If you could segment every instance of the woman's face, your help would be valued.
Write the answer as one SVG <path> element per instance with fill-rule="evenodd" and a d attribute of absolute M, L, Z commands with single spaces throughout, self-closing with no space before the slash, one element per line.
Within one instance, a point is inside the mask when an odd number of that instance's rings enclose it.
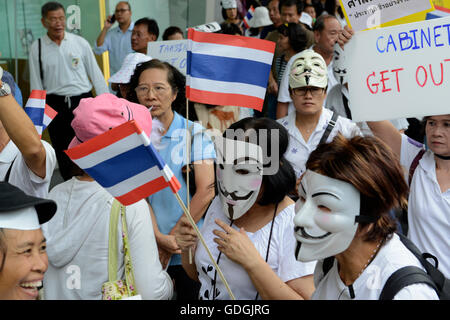
<path fill-rule="evenodd" d="M 282 51 L 286 52 L 290 47 L 289 38 L 288 36 L 283 36 L 285 35 L 280 34 L 278 39 L 278 43 L 277 43 L 279 47 Z"/>
<path fill-rule="evenodd" d="M 236 19 L 237 15 L 237 8 L 228 8 L 230 9 L 226 9 L 226 12 L 227 18 L 231 20 Z"/>
<path fill-rule="evenodd" d="M 427 119 L 426 124 L 426 128 L 427 144 L 432 151 L 436 154 L 444 156 L 450 156 L 450 114 L 446 114 L 448 115 L 431 116 Z"/>
<path fill-rule="evenodd" d="M 7 249 L 5 263 L 0 274 L 0 300 L 35 300 L 38 296 L 38 288 L 42 286 L 44 274 L 48 267 L 48 259 L 46 251 L 46 241 L 42 233 L 41 229 L 24 231 L 24 230 L 3 229 Z M 4 258 L 0 252 L 0 264 Z"/>
<path fill-rule="evenodd" d="M 171 105 L 177 96 L 177 93 L 173 91 L 168 81 L 168 71 L 164 69 L 152 68 L 142 72 L 139 78 L 139 84 L 136 88 L 136 93 L 139 103 L 149 108 L 152 107 L 151 112 L 152 117 L 160 118 L 165 115 L 172 113 Z"/>

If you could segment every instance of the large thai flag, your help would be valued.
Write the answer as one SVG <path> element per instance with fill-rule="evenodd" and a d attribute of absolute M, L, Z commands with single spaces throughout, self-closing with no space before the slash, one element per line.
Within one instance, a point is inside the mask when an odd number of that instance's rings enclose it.
<path fill-rule="evenodd" d="M 250 27 L 249 23 L 251 19 L 252 19 L 254 14 L 254 9 L 251 5 L 246 15 L 243 20 L 245 28 L 247 29 L 251 28 Z"/>
<path fill-rule="evenodd" d="M 126 206 L 134 203 L 169 186 L 175 194 L 181 188 L 180 183 L 150 143 L 149 139 L 134 120 L 125 123 L 77 146 L 65 151 L 76 164 L 93 178 L 121 203 Z"/>
<path fill-rule="evenodd" d="M 45 103 L 46 99 L 46 90 L 32 90 L 29 98 L 25 106 L 24 110 L 30 118 L 35 126 L 37 131 L 40 136 L 42 136 L 42 133 L 54 118 L 57 114 L 57 112 Z"/>
<path fill-rule="evenodd" d="M 275 47 L 275 42 L 246 37 L 222 34 L 199 32 L 189 28 L 188 35 L 187 74 L 186 97 L 191 100 L 202 103 L 216 105 L 224 105 L 248 107 L 261 111 L 263 104 Z"/>

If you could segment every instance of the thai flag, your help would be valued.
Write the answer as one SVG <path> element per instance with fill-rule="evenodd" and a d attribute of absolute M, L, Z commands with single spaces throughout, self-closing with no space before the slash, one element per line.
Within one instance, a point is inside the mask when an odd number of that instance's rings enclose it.
<path fill-rule="evenodd" d="M 435 9 L 434 11 L 428 12 L 426 16 L 426 20 L 445 17 L 450 15 L 450 8 L 447 8 L 442 6 L 434 5 Z"/>
<path fill-rule="evenodd" d="M 189 28 L 188 39 L 186 90 L 186 97 L 192 101 L 214 105 L 225 105 L 247 107 L 262 111 L 268 80 L 276 43 L 269 41 L 241 36 L 199 32 Z"/>
<path fill-rule="evenodd" d="M 37 131 L 40 136 L 42 136 L 42 133 L 45 129 L 55 117 L 57 114 L 57 112 L 45 103 L 46 97 L 46 90 L 32 90 L 32 91 L 24 109 L 27 114 L 30 118 L 35 126 Z"/>
<path fill-rule="evenodd" d="M 248 29 L 250 28 L 249 22 L 253 17 L 254 13 L 254 9 L 253 6 L 251 6 L 248 11 L 246 15 L 243 20 L 245 28 Z"/>
<path fill-rule="evenodd" d="M 125 123 L 77 146 L 65 151 L 72 161 L 92 177 L 123 205 L 130 205 L 169 186 L 175 194 L 180 189 L 181 185 L 170 169 L 164 162 L 151 144 L 149 139 L 134 120 Z"/>

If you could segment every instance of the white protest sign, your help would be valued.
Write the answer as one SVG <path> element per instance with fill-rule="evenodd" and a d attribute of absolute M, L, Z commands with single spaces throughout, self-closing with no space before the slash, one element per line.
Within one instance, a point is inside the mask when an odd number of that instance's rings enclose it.
<path fill-rule="evenodd" d="M 357 32 L 345 47 L 346 60 L 348 64 L 348 78 L 352 117 L 354 121 L 369 121 L 384 120 L 409 117 L 421 117 L 429 115 L 449 114 L 450 108 L 450 17 L 436 19 L 361 32 Z"/>
<path fill-rule="evenodd" d="M 431 0 L 349 0 L 340 0 L 342 8 L 345 14 L 348 24 L 356 31 L 370 29 L 398 19 L 403 19 L 398 23 L 406 23 L 412 21 L 408 21 L 408 17 L 415 13 L 432 11 L 434 8 Z"/>
<path fill-rule="evenodd" d="M 154 59 L 158 59 L 167 62 L 176 68 L 186 76 L 187 58 L 187 40 L 185 39 L 183 40 L 174 40 L 166 41 L 148 42 L 147 56 L 148 55 Z"/>

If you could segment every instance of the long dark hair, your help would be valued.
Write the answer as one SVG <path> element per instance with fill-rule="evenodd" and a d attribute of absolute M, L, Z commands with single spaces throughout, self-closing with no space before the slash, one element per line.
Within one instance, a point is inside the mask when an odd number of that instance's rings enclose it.
<path fill-rule="evenodd" d="M 151 60 L 137 65 L 133 75 L 132 76 L 130 82 L 130 89 L 127 96 L 127 100 L 132 102 L 139 103 L 135 90 L 139 83 L 139 78 L 143 71 L 154 68 L 158 69 L 167 70 L 167 80 L 172 89 L 173 92 L 178 94 L 175 100 L 172 104 L 172 110 L 177 112 L 181 114 L 186 110 L 186 94 L 185 92 L 186 78 L 179 70 L 168 63 L 155 59 Z"/>

